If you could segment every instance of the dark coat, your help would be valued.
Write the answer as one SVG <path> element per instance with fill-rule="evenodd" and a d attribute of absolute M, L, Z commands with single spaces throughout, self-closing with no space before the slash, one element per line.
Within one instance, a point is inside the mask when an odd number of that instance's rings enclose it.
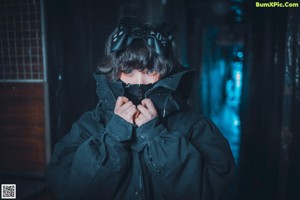
<path fill-rule="evenodd" d="M 144 95 L 152 100 L 159 114 L 156 118 L 139 127 L 131 124 L 113 113 L 116 97 L 124 95 L 123 87 L 120 81 L 107 81 L 103 75 L 95 74 L 97 85 L 97 92 L 100 102 L 95 110 L 85 113 L 73 126 L 70 132 L 56 144 L 51 161 L 47 169 L 46 176 L 51 187 L 59 199 L 85 199 L 89 200 L 96 199 L 106 200 L 110 199 L 125 200 L 143 199 L 150 200 L 168 199 L 173 200 L 203 200 L 224 199 L 230 186 L 236 177 L 236 168 L 230 148 L 227 141 L 212 122 L 208 119 L 197 114 L 188 107 L 185 100 L 188 93 L 186 83 L 192 83 L 188 72 L 184 71 L 170 76 L 155 83 L 154 87 Z"/>

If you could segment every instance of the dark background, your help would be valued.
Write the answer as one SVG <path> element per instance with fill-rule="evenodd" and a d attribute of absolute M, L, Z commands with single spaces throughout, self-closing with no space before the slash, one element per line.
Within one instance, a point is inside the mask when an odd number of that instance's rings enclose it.
<path fill-rule="evenodd" d="M 86 111 L 93 109 L 97 103 L 93 75 L 102 56 L 106 39 L 115 27 L 120 17 L 126 15 L 134 15 L 151 22 L 156 23 L 168 20 L 176 23 L 178 27 L 177 37 L 178 55 L 181 61 L 186 67 L 197 69 L 196 77 L 190 100 L 192 106 L 198 111 L 214 119 L 216 123 L 230 142 L 235 158 L 240 170 L 239 199 L 243 200 L 290 199 L 299 199 L 300 179 L 300 140 L 300 19 L 300 8 L 257 8 L 254 1 L 236 0 L 151 0 L 112 0 L 108 1 L 86 0 L 44 0 L 44 11 L 46 42 L 47 84 L 49 109 L 48 116 L 51 142 L 44 147 L 53 150 L 54 144 L 70 130 L 72 124 Z M 236 66 L 242 76 L 240 91 L 234 93 L 234 101 L 229 99 L 231 89 L 227 88 L 228 80 L 235 80 L 232 76 Z M 39 175 L 36 182 L 44 187 L 36 191 L 32 190 L 27 198 L 34 196 L 35 199 L 51 199 L 51 194 L 47 189 L 42 175 Z M 18 173 L 2 171 L 3 180 L 20 180 L 26 172 Z M 26 175 L 27 180 L 34 181 L 36 176 Z M 18 187 L 26 187 L 25 180 Z M 226 120 L 233 116 L 237 117 L 231 121 Z"/>

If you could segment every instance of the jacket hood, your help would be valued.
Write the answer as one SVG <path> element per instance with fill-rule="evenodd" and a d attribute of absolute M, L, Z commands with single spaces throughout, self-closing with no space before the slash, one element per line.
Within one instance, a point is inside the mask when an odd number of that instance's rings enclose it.
<path fill-rule="evenodd" d="M 160 80 L 155 83 L 152 88 L 145 92 L 145 98 L 150 98 L 157 110 L 160 117 L 165 117 L 174 112 L 179 111 L 187 107 L 187 100 L 192 87 L 194 76 L 194 70 L 186 70 L 170 75 L 165 78 Z M 104 74 L 97 72 L 94 75 L 97 86 L 96 90 L 99 100 L 100 108 L 105 111 L 113 111 L 115 106 L 116 100 L 119 96 L 124 96 L 124 90 L 122 82 L 120 80 L 112 81 L 107 80 Z"/>

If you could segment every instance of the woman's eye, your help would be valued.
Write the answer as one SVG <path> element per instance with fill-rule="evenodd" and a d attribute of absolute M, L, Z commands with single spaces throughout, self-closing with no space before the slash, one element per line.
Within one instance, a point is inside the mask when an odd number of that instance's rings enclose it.
<path fill-rule="evenodd" d="M 128 74 L 132 73 L 133 70 L 132 69 L 128 69 L 124 71 L 123 72 L 123 73 Z"/>
<path fill-rule="evenodd" d="M 148 69 L 147 74 L 152 75 L 156 73 L 156 70 L 152 69 L 150 70 L 149 71 Z"/>

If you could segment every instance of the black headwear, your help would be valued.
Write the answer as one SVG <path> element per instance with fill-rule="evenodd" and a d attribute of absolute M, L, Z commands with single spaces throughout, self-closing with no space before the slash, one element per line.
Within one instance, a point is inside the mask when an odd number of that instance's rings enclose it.
<path fill-rule="evenodd" d="M 154 50 L 158 54 L 164 56 L 167 48 L 173 39 L 173 36 L 175 32 L 175 28 L 174 24 L 169 23 L 165 22 L 160 24 L 156 26 L 144 23 L 141 22 L 134 17 L 122 17 L 119 22 L 117 32 L 112 36 L 111 43 L 111 52 L 122 50 L 132 43 L 136 39 L 142 39 L 147 45 L 149 47 Z"/>

